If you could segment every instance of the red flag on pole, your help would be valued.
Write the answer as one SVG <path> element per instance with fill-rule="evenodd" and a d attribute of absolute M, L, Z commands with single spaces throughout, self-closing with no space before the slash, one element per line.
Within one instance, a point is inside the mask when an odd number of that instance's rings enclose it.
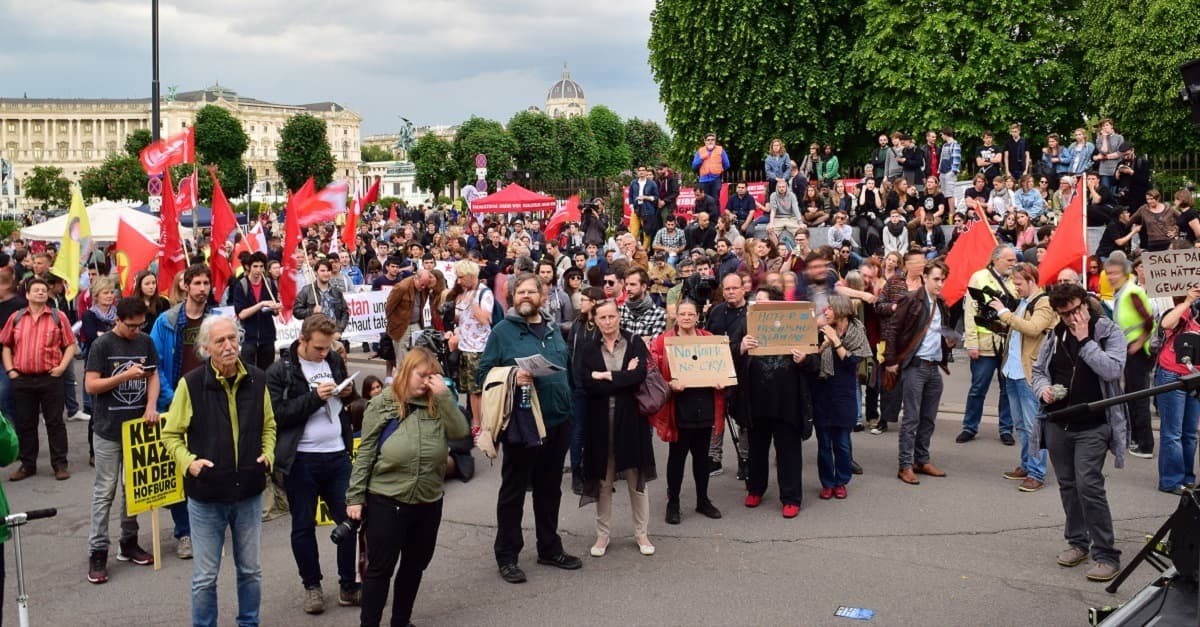
<path fill-rule="evenodd" d="M 193 210 L 198 206 L 198 183 L 196 174 L 194 171 L 193 174 L 185 177 L 179 181 L 178 192 L 175 197 L 175 206 L 181 213 Z"/>
<path fill-rule="evenodd" d="M 169 170 L 164 172 L 164 191 L 160 213 L 160 233 L 159 240 L 162 251 L 158 268 L 158 287 L 160 294 L 165 295 L 169 293 L 177 274 L 183 271 L 187 264 L 186 257 L 179 231 L 180 218 L 178 210 L 175 205 L 175 198 Z"/>
<path fill-rule="evenodd" d="M 210 167 L 209 171 L 214 183 L 212 204 L 210 257 L 209 261 L 212 274 L 212 285 L 216 299 L 220 302 L 233 271 L 231 261 L 227 255 L 225 248 L 230 237 L 237 228 L 236 219 L 215 173 L 214 169 Z"/>
<path fill-rule="evenodd" d="M 174 136 L 151 143 L 140 152 L 139 158 L 147 174 L 153 176 L 161 174 L 173 165 L 188 163 L 195 163 L 195 139 L 192 126 Z M 168 190 L 174 190 L 172 186 L 167 186 Z"/>
<path fill-rule="evenodd" d="M 115 264 L 122 287 L 122 296 L 129 296 L 133 294 L 136 287 L 133 281 L 134 276 L 138 270 L 148 268 L 159 255 L 161 248 L 158 244 L 135 227 L 123 215 L 119 220 L 115 248 Z"/>
<path fill-rule="evenodd" d="M 338 181 L 331 184 L 296 206 L 296 210 L 299 227 L 304 228 L 314 224 L 335 221 L 337 215 L 346 213 L 349 188 L 347 181 Z"/>
<path fill-rule="evenodd" d="M 1076 191 L 1069 205 L 1064 211 L 1061 219 L 1048 244 L 1045 255 L 1039 265 L 1039 282 L 1043 287 L 1056 282 L 1058 274 L 1065 268 L 1073 268 L 1083 276 L 1083 259 L 1088 255 L 1088 247 L 1085 222 L 1083 214 L 1083 205 L 1085 193 L 1083 177 L 1080 177 Z"/>
<path fill-rule="evenodd" d="M 358 222 L 363 210 L 367 204 L 373 202 L 377 199 L 379 190 L 380 180 L 377 177 L 365 195 L 360 194 L 355 199 L 352 209 L 348 215 L 343 228 L 342 241 L 348 251 L 353 251 L 355 247 L 355 241 Z"/>
<path fill-rule="evenodd" d="M 581 216 L 579 206 L 581 198 L 577 195 L 572 195 L 563 206 L 556 210 L 547 223 L 544 232 L 545 237 L 547 241 L 553 240 L 558 238 L 562 228 L 566 223 L 580 220 Z"/>
<path fill-rule="evenodd" d="M 950 272 L 944 284 L 942 294 L 948 306 L 953 306 L 964 296 L 971 276 L 977 271 L 986 267 L 990 261 L 991 254 L 997 244 L 995 237 L 987 221 L 982 219 L 976 221 L 957 240 L 947 255 L 945 260 Z"/>
<path fill-rule="evenodd" d="M 396 207 L 396 203 L 392 203 L 390 209 L 388 220 L 389 223 L 395 223 L 397 220 Z"/>
<path fill-rule="evenodd" d="M 297 285 L 294 274 L 299 270 L 295 255 L 299 249 L 301 228 L 299 223 L 298 206 L 306 202 L 314 193 L 314 184 L 311 176 L 298 191 L 290 195 L 286 209 L 284 248 L 284 253 L 282 263 L 282 272 L 279 282 L 279 297 L 283 308 L 280 314 L 285 321 L 290 321 L 292 308 L 297 292 Z"/>

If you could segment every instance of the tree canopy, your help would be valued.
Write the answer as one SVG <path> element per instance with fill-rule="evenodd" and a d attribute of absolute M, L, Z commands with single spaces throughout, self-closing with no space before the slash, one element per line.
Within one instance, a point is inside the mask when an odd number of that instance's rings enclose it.
<path fill-rule="evenodd" d="M 25 179 L 22 187 L 25 197 L 40 201 L 43 208 L 50 207 L 65 207 L 69 205 L 71 198 L 70 183 L 64 175 L 61 168 L 49 166 L 35 166 Z"/>
<path fill-rule="evenodd" d="M 512 168 L 513 159 L 518 147 L 512 136 L 499 122 L 473 116 L 460 126 L 454 139 L 452 151 L 453 155 L 455 179 L 462 185 L 475 182 L 475 155 L 484 154 L 488 160 L 488 179 L 493 181 L 502 176 L 504 172 Z"/>
<path fill-rule="evenodd" d="M 635 167 L 642 165 L 654 165 L 666 158 L 670 148 L 670 136 L 654 121 L 631 118 L 625 122 L 625 129 L 626 141 L 630 148 L 631 154 L 631 165 Z"/>
<path fill-rule="evenodd" d="M 335 169 L 335 162 L 328 142 L 325 122 L 307 113 L 292 116 L 281 129 L 276 169 L 288 189 L 294 191 L 300 188 L 310 176 L 314 179 L 315 186 L 319 189 L 326 186 L 332 181 Z"/>
<path fill-rule="evenodd" d="M 422 189 L 440 193 L 448 186 L 454 183 L 455 177 L 454 171 L 455 165 L 452 157 L 453 145 L 431 133 L 425 133 L 408 153 L 416 169 L 416 183 Z"/>
<path fill-rule="evenodd" d="M 554 120 L 539 112 L 521 111 L 512 117 L 506 127 L 516 143 L 517 149 L 514 156 L 517 168 L 532 171 L 534 177 L 543 180 L 555 180 L 561 178 L 563 151 L 556 132 Z"/>
<path fill-rule="evenodd" d="M 597 161 L 593 175 L 603 177 L 614 176 L 631 168 L 632 153 L 626 138 L 625 127 L 620 117 L 610 109 L 602 105 L 595 105 L 587 114 L 588 126 L 595 138 L 598 150 Z"/>
<path fill-rule="evenodd" d="M 365 163 L 373 162 L 388 161 L 394 160 L 394 156 L 392 152 L 386 148 L 372 145 L 363 145 L 360 151 L 361 161 Z"/>

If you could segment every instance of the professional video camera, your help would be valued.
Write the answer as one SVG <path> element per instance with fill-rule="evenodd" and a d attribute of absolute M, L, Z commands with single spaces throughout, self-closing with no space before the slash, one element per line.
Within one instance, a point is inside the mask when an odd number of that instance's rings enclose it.
<path fill-rule="evenodd" d="M 976 324 L 997 333 L 1004 333 L 1007 329 L 1000 319 L 999 313 L 990 307 L 989 303 L 994 300 L 999 300 L 1008 310 L 1016 310 L 1019 304 L 1019 300 L 1002 290 L 998 290 L 991 286 L 986 285 L 980 288 L 968 287 L 968 293 L 976 304 L 976 312 L 974 318 Z"/>
<path fill-rule="evenodd" d="M 718 289 L 718 282 L 716 277 L 698 274 L 693 275 L 685 279 L 681 291 L 681 297 L 696 302 L 699 309 L 703 310 L 706 305 L 711 302 L 714 291 Z"/>

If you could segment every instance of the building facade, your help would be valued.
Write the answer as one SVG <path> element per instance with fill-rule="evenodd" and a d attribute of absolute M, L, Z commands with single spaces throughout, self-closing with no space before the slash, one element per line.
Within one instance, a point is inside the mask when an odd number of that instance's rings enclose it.
<path fill-rule="evenodd" d="M 109 155 L 123 153 L 126 138 L 138 129 L 151 129 L 151 99 L 56 99 L 0 98 L 0 156 L 12 163 L 17 180 L 21 181 L 37 166 L 60 167 L 68 179 L 77 181 L 86 169 L 99 166 Z M 360 161 L 360 115 L 332 101 L 289 106 L 240 96 L 229 88 L 215 85 L 204 90 L 167 94 L 160 106 L 160 135 L 166 138 L 193 124 L 196 112 L 210 103 L 225 108 L 241 122 L 250 142 L 243 160 L 254 172 L 257 192 L 281 185 L 275 164 L 282 126 L 294 115 L 308 113 L 326 122 L 328 139 L 336 163 L 335 178 L 350 178 L 357 175 Z"/>
<path fill-rule="evenodd" d="M 545 114 L 553 118 L 566 118 L 586 115 L 587 110 L 585 95 L 580 85 L 572 79 L 565 63 L 560 80 L 551 87 L 547 95 Z"/>

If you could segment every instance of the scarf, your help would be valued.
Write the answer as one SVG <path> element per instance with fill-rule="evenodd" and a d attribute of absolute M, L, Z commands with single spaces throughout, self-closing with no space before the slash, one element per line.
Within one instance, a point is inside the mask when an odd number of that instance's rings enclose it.
<path fill-rule="evenodd" d="M 852 319 L 840 340 L 847 352 L 847 357 L 854 356 L 864 359 L 869 358 L 871 353 L 870 346 L 862 322 L 857 319 Z M 819 375 L 821 379 L 829 379 L 834 375 L 835 367 L 835 350 L 832 344 L 823 349 L 820 355 L 820 370 Z"/>
<path fill-rule="evenodd" d="M 115 325 L 116 319 L 116 309 L 115 305 L 109 307 L 109 312 L 107 313 L 103 312 L 97 304 L 93 304 L 89 309 L 95 315 L 100 319 L 106 321 L 110 326 Z"/>
<path fill-rule="evenodd" d="M 898 237 L 903 231 L 907 229 L 907 225 L 903 221 L 894 223 L 889 221 L 886 228 L 893 237 Z"/>
<path fill-rule="evenodd" d="M 644 295 L 641 299 L 636 301 L 630 299 L 626 299 L 625 306 L 635 317 L 639 317 L 650 308 L 655 306 L 651 298 Z"/>

